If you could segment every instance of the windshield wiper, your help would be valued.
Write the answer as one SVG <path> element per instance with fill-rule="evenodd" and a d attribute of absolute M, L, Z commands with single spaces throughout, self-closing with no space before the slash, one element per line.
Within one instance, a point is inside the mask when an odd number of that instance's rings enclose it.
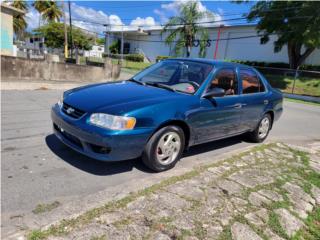
<path fill-rule="evenodd" d="M 175 92 L 177 91 L 173 88 L 167 85 L 155 82 L 145 82 L 145 84 L 161 88 L 171 91 Z"/>
<path fill-rule="evenodd" d="M 133 78 L 132 78 L 127 81 L 129 81 L 142 85 L 147 85 L 145 83 L 140 81 Z"/>

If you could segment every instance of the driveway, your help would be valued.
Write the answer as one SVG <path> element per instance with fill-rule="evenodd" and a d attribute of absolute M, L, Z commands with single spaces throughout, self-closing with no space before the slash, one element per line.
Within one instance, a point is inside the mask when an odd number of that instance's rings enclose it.
<path fill-rule="evenodd" d="M 133 184 L 152 184 L 171 174 L 173 174 L 182 169 L 189 169 L 206 160 L 213 160 L 226 153 L 252 145 L 243 141 L 241 137 L 237 137 L 222 141 L 218 141 L 198 146 L 192 148 L 172 171 L 162 174 L 152 174 L 144 167 L 139 159 L 115 163 L 106 163 L 94 161 L 75 152 L 66 147 L 52 134 L 50 116 L 50 107 L 60 98 L 62 91 L 47 90 L 29 91 L 2 91 L 2 110 L 1 115 L 2 139 L 2 161 L 1 165 L 2 195 L 2 230 L 4 234 L 9 234 L 20 228 L 28 227 L 28 217 L 38 204 L 57 202 L 65 207 L 70 202 L 77 201 L 79 205 L 72 204 L 74 209 L 64 209 L 65 213 L 73 213 L 76 207 L 82 208 L 90 205 L 90 202 L 104 201 L 106 197 L 117 198 L 125 191 L 134 191 Z M 285 102 L 283 116 L 275 125 L 267 141 L 280 141 L 303 145 L 320 140 L 320 107 L 297 103 Z M 110 195 L 98 194 L 109 190 Z"/>

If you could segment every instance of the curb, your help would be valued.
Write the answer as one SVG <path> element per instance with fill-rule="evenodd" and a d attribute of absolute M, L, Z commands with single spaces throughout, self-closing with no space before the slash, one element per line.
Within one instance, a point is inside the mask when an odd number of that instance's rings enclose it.
<path fill-rule="evenodd" d="M 320 97 L 317 97 L 307 96 L 294 94 L 284 93 L 283 94 L 284 97 L 294 99 L 301 100 L 309 102 L 320 103 Z"/>

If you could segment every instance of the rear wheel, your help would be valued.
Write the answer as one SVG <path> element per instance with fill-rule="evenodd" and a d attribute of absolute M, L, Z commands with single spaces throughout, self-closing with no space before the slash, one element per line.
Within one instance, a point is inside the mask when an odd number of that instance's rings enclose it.
<path fill-rule="evenodd" d="M 270 114 L 265 114 L 260 121 L 258 125 L 254 131 L 248 133 L 248 136 L 251 141 L 258 143 L 263 142 L 267 137 L 271 128 L 272 122 L 272 120 Z"/>
<path fill-rule="evenodd" d="M 145 165 L 154 171 L 159 172 L 167 170 L 174 167 L 178 160 L 180 159 L 185 146 L 185 138 L 183 130 L 179 127 L 175 126 L 166 126 L 155 133 L 150 139 L 145 147 L 144 151 L 142 155 L 142 159 Z"/>

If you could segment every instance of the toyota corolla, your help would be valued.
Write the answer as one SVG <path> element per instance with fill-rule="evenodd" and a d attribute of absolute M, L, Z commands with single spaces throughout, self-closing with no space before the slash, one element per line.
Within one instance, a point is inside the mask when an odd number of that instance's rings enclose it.
<path fill-rule="evenodd" d="M 155 171 L 162 171 L 172 168 L 181 157 L 183 152 L 191 146 L 237 135 L 244 134 L 254 142 L 261 142 L 266 139 L 273 124 L 281 116 L 283 98 L 281 92 L 272 88 L 261 73 L 251 67 L 239 64 L 199 59 L 168 59 L 153 65 L 126 81 L 102 83 L 72 89 L 64 92 L 62 99 L 52 107 L 51 115 L 55 134 L 62 142 L 76 151 L 97 160 L 108 161 L 116 161 L 137 158 L 141 156 L 143 161 L 147 166 Z"/>

